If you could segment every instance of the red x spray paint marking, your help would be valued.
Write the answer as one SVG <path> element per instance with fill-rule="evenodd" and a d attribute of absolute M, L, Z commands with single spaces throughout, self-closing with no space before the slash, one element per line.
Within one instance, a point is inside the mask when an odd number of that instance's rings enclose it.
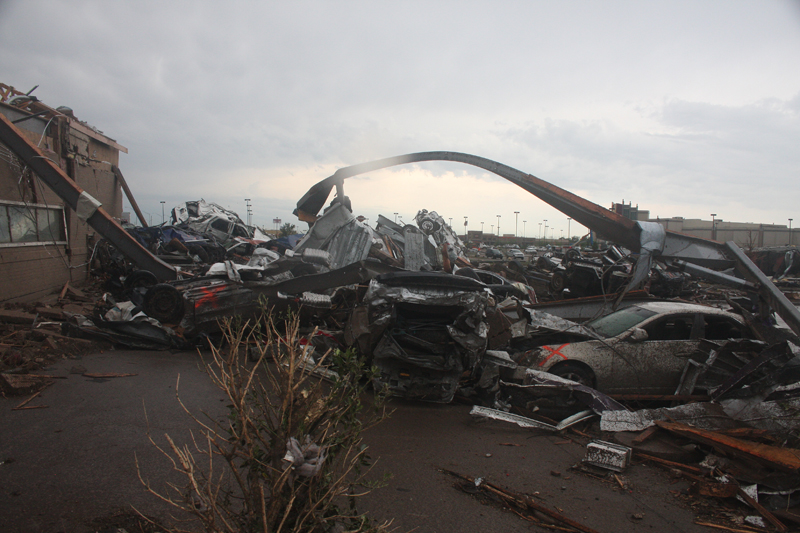
<path fill-rule="evenodd" d="M 556 355 L 561 356 L 565 360 L 569 359 L 559 351 L 570 343 L 562 344 L 562 345 L 555 349 L 553 349 L 547 346 L 542 347 L 552 353 L 543 361 L 537 366 L 541 367 L 544 366 L 550 359 Z"/>
<path fill-rule="evenodd" d="M 205 288 L 207 287 L 201 287 L 200 290 L 204 295 L 195 302 L 195 309 L 203 305 L 207 304 L 216 309 L 218 306 L 218 301 L 216 293 L 221 291 L 225 288 L 225 285 L 214 287 Z"/>

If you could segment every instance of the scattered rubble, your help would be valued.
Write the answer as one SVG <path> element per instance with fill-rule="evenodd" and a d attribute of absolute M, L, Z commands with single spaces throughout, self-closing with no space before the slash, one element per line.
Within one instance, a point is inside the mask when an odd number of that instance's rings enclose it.
<path fill-rule="evenodd" d="M 490 260 L 479 258 L 436 211 L 419 210 L 413 224 L 399 225 L 380 215 L 374 227 L 357 215 L 343 189 L 343 180 L 359 172 L 399 163 L 445 157 L 438 153 L 405 156 L 344 169 L 311 188 L 298 202 L 295 214 L 310 226 L 304 235 L 278 241 L 245 224 L 235 213 L 199 199 L 173 209 L 171 226 L 127 229 L 130 236 L 176 275 L 148 271 L 119 248 L 119 237 L 94 244 L 91 266 L 99 285 L 78 289 L 67 284 L 51 301 L 0 310 L 0 349 L 4 394 L 37 390 L 18 373 L 38 369 L 48 358 L 95 346 L 92 341 L 139 348 L 166 349 L 202 346 L 216 337 L 219 319 L 249 320 L 254 328 L 262 310 L 299 315 L 310 359 L 314 351 L 355 349 L 379 370 L 373 385 L 397 397 L 434 402 L 469 402 L 475 417 L 513 423 L 525 431 L 570 432 L 586 440 L 586 462 L 578 467 L 601 478 L 648 461 L 671 469 L 692 483 L 692 497 L 721 498 L 734 507 L 737 497 L 774 528 L 786 531 L 785 521 L 800 521 L 791 508 L 800 503 L 800 318 L 784 291 L 795 299 L 800 285 L 792 276 L 800 266 L 796 249 L 742 252 L 737 247 L 665 232 L 661 226 L 631 222 L 533 177 L 474 156 L 447 153 L 447 159 L 471 163 L 510 179 L 616 243 L 604 251 L 552 250 L 539 257 Z M 504 495 L 498 487 L 459 476 L 519 507 L 543 513 L 528 496 Z M 571 530 L 592 531 L 564 517 L 548 516 Z M 337 194 L 323 210 L 334 187 Z"/>

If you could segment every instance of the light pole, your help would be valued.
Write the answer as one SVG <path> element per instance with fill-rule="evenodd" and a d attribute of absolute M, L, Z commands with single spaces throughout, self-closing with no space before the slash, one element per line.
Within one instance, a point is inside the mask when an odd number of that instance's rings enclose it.
<path fill-rule="evenodd" d="M 494 235 L 494 225 L 490 225 L 492 235 Z"/>
<path fill-rule="evenodd" d="M 791 218 L 788 219 L 789 223 L 789 246 L 793 246 L 792 229 L 792 223 L 793 219 Z"/>
<path fill-rule="evenodd" d="M 523 238 L 526 238 L 526 222 L 524 219 L 523 224 Z"/>
<path fill-rule="evenodd" d="M 541 242 L 541 235 L 542 227 L 542 223 L 538 223 L 539 227 L 539 232 L 538 237 Z"/>
<path fill-rule="evenodd" d="M 501 215 L 498 214 L 497 217 L 498 222 L 497 225 L 497 234 L 499 238 L 500 236 L 500 219 Z"/>
<path fill-rule="evenodd" d="M 449 220 L 449 224 L 452 229 L 452 217 L 450 217 Z"/>
<path fill-rule="evenodd" d="M 712 218 L 712 240 L 716 240 L 717 238 L 716 222 L 715 220 L 716 214 L 711 214 Z"/>
<path fill-rule="evenodd" d="M 519 211 L 514 211 L 515 217 L 515 238 L 518 237 L 518 219 Z"/>
<path fill-rule="evenodd" d="M 162 206 L 162 226 L 165 222 L 165 201 L 160 201 L 160 202 Z"/>
<path fill-rule="evenodd" d="M 394 212 L 393 215 L 394 213 L 394 222 L 397 223 L 397 220 L 398 212 Z"/>
<path fill-rule="evenodd" d="M 468 216 L 464 216 L 464 232 L 465 240 L 467 240 L 468 232 Z"/>
<path fill-rule="evenodd" d="M 247 217 L 246 215 L 247 225 L 250 226 L 251 224 L 251 219 L 250 215 L 251 211 L 250 210 L 250 203 L 251 199 L 247 198 L 245 198 L 246 205 L 246 209 Z"/>
<path fill-rule="evenodd" d="M 564 241 L 563 240 L 563 229 L 560 230 L 561 236 L 560 240 Z"/>
<path fill-rule="evenodd" d="M 571 217 L 567 217 L 568 225 L 567 238 L 570 243 L 571 241 L 570 227 Z"/>
<path fill-rule="evenodd" d="M 545 243 L 547 240 L 547 230 L 548 226 L 547 223 L 547 219 L 544 219 L 544 237 Z"/>
<path fill-rule="evenodd" d="M 481 222 L 481 234 L 483 237 L 484 229 L 484 222 Z"/>

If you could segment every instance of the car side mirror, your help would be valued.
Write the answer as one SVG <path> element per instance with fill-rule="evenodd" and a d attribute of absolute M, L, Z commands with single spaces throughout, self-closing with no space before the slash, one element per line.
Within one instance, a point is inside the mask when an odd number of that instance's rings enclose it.
<path fill-rule="evenodd" d="M 642 342 L 648 339 L 648 333 L 644 329 L 638 328 L 634 328 L 630 335 L 627 339 L 631 342 L 636 343 Z"/>

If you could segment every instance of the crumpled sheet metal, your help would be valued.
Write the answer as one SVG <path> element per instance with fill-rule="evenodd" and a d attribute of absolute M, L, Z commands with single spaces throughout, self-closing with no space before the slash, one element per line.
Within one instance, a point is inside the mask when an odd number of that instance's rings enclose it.
<path fill-rule="evenodd" d="M 544 333 L 567 332 L 572 333 L 594 339 L 600 339 L 601 337 L 591 330 L 577 323 L 541 311 L 537 311 L 533 309 L 524 308 L 530 317 L 530 323 L 528 327 L 528 333 L 534 335 Z"/>
<path fill-rule="evenodd" d="M 331 257 L 331 269 L 337 269 L 364 260 L 368 257 L 373 243 L 373 232 L 369 227 L 354 219 L 338 229 L 335 234 L 326 245 L 326 249 Z"/>
<path fill-rule="evenodd" d="M 763 429 L 785 435 L 791 432 L 796 432 L 800 427 L 800 398 L 793 398 L 771 401 L 764 401 L 759 396 L 754 398 L 723 400 L 720 404 L 725 413 L 734 419 L 738 420 L 758 429 Z"/>
<path fill-rule="evenodd" d="M 431 262 L 427 257 L 425 253 L 426 249 L 426 237 L 419 229 L 409 226 L 404 229 L 403 233 L 405 242 L 404 249 L 404 265 L 407 270 L 415 271 L 419 271 L 426 265 L 430 266 Z"/>
<path fill-rule="evenodd" d="M 655 256 L 663 250 L 666 239 L 666 229 L 658 223 L 654 222 L 645 222 L 639 221 L 637 224 L 641 230 L 640 235 L 640 246 L 639 257 L 635 266 L 629 282 L 616 301 L 620 302 L 627 292 L 638 287 L 641 284 L 649 277 Z"/>
<path fill-rule="evenodd" d="M 596 416 L 591 410 L 582 411 L 571 416 L 563 420 L 555 426 L 551 424 L 519 415 L 481 406 L 473 406 L 470 415 L 475 417 L 488 418 L 513 423 L 523 428 L 542 429 L 554 432 L 566 429 L 580 422 Z"/>
<path fill-rule="evenodd" d="M 449 246 L 458 255 L 464 255 L 464 244 L 453 230 L 436 211 L 428 211 L 424 209 L 419 211 L 415 217 L 418 227 L 427 235 L 433 237 L 434 244 L 439 245 L 446 242 Z"/>
<path fill-rule="evenodd" d="M 300 240 L 294 248 L 294 252 L 298 253 L 308 249 L 318 249 L 325 250 L 330 254 L 331 268 L 335 270 L 363 260 L 367 258 L 373 242 L 373 230 L 366 225 L 358 221 L 351 211 L 341 203 L 337 203 L 328 209 L 311 227 L 305 237 Z"/>
<path fill-rule="evenodd" d="M 102 206 L 102 203 L 100 202 L 85 191 L 82 191 L 79 196 L 77 202 L 76 213 L 79 219 L 85 222 Z"/>
<path fill-rule="evenodd" d="M 126 321 L 94 321 L 82 315 L 72 315 L 70 322 L 62 323 L 62 332 L 68 336 L 94 338 L 107 341 L 113 344 L 142 349 L 165 350 L 171 348 L 184 348 L 186 344 L 184 339 L 180 337 L 170 328 L 164 326 L 159 322 L 140 313 L 137 317 Z"/>
<path fill-rule="evenodd" d="M 256 248 L 248 261 L 247 266 L 250 267 L 264 268 L 269 264 L 280 259 L 281 255 L 275 251 L 264 248 Z"/>
<path fill-rule="evenodd" d="M 486 304 L 487 294 L 476 291 L 469 291 L 431 286 L 417 286 L 413 287 L 389 286 L 372 279 L 363 300 L 371 306 L 380 306 L 389 303 L 403 302 L 437 306 L 458 306 L 472 309 L 481 306 L 481 312 Z"/>
<path fill-rule="evenodd" d="M 654 426 L 656 421 L 672 420 L 689 423 L 695 427 L 712 430 L 735 428 L 740 425 L 727 414 L 720 405 L 709 403 L 692 403 L 670 408 L 646 409 L 631 412 L 626 410 L 607 411 L 602 413 L 600 427 L 602 431 L 641 431 L 649 427 Z"/>
<path fill-rule="evenodd" d="M 245 224 L 238 215 L 239 214 L 224 208 L 220 205 L 212 202 L 207 202 L 203 199 L 196 201 L 189 201 L 177 206 L 173 208 L 171 214 L 174 223 L 186 222 L 191 219 L 200 218 L 215 214 L 223 216 L 234 222 Z"/>
<path fill-rule="evenodd" d="M 437 286 L 389 286 L 372 279 L 363 300 L 369 311 L 358 313 L 359 320 L 350 325 L 351 337 L 360 332 L 356 339 L 361 350 L 375 338 L 378 343 L 370 350 L 375 365 L 381 372 L 375 379 L 376 388 L 388 387 L 391 395 L 427 401 L 447 403 L 451 401 L 457 388 L 458 382 L 464 372 L 474 370 L 487 346 L 488 327 L 483 318 L 489 297 L 485 291 L 459 289 Z M 417 318 L 418 312 L 424 309 L 428 317 L 438 317 L 421 330 L 405 329 L 401 323 Z M 378 338 L 364 332 L 376 328 L 384 330 Z M 442 309 L 441 313 L 434 312 L 438 306 Z M 429 276 L 434 282 L 437 276 Z"/>
<path fill-rule="evenodd" d="M 525 385 L 517 385 L 509 383 L 504 383 L 504 385 L 523 388 L 551 389 L 558 391 L 570 391 L 574 394 L 576 398 L 594 411 L 599 414 L 609 411 L 625 411 L 626 409 L 623 405 L 610 397 L 592 388 L 570 380 L 548 373 L 528 368 L 525 374 Z"/>
<path fill-rule="evenodd" d="M 299 252 L 306 248 L 324 249 L 324 247 L 332 238 L 338 229 L 356 218 L 351 211 L 341 203 L 337 203 L 326 211 L 313 225 L 302 239 L 297 244 L 294 249 L 295 252 Z"/>
<path fill-rule="evenodd" d="M 748 351 L 759 354 L 754 357 L 717 387 L 710 391 L 710 395 L 713 400 L 719 400 L 726 396 L 735 396 L 736 391 L 740 394 L 746 390 L 746 395 L 750 397 L 763 394 L 765 398 L 769 390 L 792 379 L 797 380 L 799 376 L 797 372 L 790 372 L 790 362 L 793 358 L 800 364 L 800 359 L 797 359 L 797 346 L 785 340 L 762 349 L 763 344 L 758 341 L 728 341 L 724 342 L 718 351 L 723 353 L 727 347 L 727 352 L 738 354 Z M 779 373 L 775 372 L 777 365 L 783 370 Z"/>

